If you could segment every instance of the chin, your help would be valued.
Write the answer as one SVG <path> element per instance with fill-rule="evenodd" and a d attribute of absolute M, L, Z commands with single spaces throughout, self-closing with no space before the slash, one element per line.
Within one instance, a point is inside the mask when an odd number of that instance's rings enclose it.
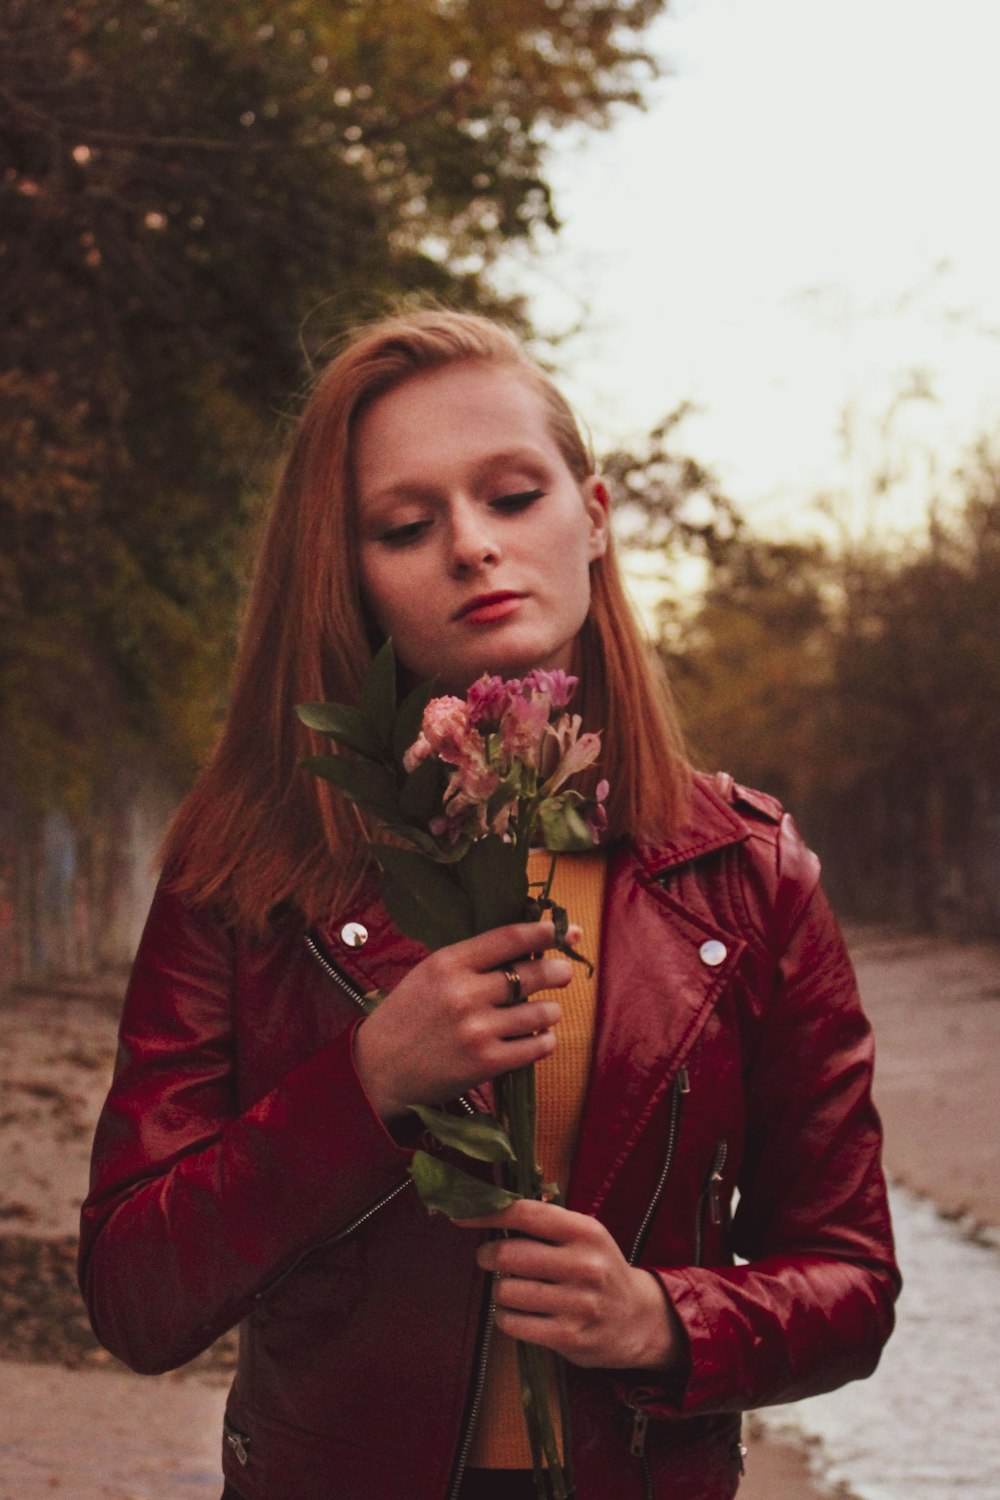
<path fill-rule="evenodd" d="M 424 676 L 437 675 L 439 692 L 461 695 L 484 673 L 508 679 L 523 677 L 535 668 L 572 670 L 576 655 L 573 642 L 499 639 L 478 642 L 478 648 L 463 660 L 444 664 L 439 659 L 432 671 Z"/>

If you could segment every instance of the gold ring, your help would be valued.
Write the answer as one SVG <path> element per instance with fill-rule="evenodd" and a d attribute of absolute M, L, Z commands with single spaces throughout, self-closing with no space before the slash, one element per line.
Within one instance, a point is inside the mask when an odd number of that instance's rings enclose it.
<path fill-rule="evenodd" d="M 518 1004 L 526 998 L 519 972 L 515 966 L 511 966 L 502 970 L 509 987 L 509 998 L 507 1004 L 512 1005 Z"/>

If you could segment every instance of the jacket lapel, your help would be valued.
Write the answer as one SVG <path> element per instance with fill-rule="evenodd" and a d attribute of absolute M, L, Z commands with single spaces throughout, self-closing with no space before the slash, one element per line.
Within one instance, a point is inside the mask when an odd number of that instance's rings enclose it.
<path fill-rule="evenodd" d="M 424 946 L 400 932 L 393 923 L 381 899 L 376 878 L 372 875 L 367 878 L 358 895 L 347 909 L 337 914 L 320 928 L 320 935 L 332 961 L 363 994 L 379 988 L 388 991 L 395 987 L 428 952 Z"/>
<path fill-rule="evenodd" d="M 622 848 L 613 855 L 608 871 L 602 937 L 595 1048 L 568 1200 L 573 1209 L 596 1214 L 616 1177 L 691 1048 L 738 963 L 746 944 L 739 935 L 724 930 L 707 911 L 696 911 L 679 902 L 662 883 L 671 871 L 747 838 L 747 825 L 698 780 L 693 791 L 691 820 L 668 845 L 655 849 Z M 720 963 L 718 947 L 705 950 L 705 943 L 722 944 L 725 951 Z"/>

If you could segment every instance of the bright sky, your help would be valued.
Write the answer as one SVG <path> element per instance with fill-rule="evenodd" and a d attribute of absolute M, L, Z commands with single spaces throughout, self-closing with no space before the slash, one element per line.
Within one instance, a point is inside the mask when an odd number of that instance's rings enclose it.
<path fill-rule="evenodd" d="M 537 323 L 558 330 L 582 325 L 558 353 L 566 388 L 603 446 L 637 438 L 683 399 L 700 408 L 683 426 L 681 446 L 713 468 L 759 530 L 812 529 L 816 493 L 832 494 L 839 527 L 883 532 L 919 518 L 931 473 L 947 474 L 970 440 L 1000 430 L 1000 83 L 1000 0 L 675 0 L 673 11 L 649 36 L 669 68 L 645 114 L 623 113 L 609 133 L 560 143 L 551 175 L 565 229 L 539 256 L 510 273 L 530 290 Z M 899 477 L 889 496 L 872 505 L 866 481 L 888 454 Z M 854 436 L 844 443 L 845 412 Z M 919 390 L 933 398 L 900 399 Z"/>

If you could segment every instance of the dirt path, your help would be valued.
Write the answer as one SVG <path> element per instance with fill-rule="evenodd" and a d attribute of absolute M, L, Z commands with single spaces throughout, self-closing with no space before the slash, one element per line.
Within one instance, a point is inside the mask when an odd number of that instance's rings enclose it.
<path fill-rule="evenodd" d="M 150 1381 L 123 1372 L 94 1344 L 76 1299 L 72 1270 L 73 1235 L 85 1182 L 92 1124 L 106 1088 L 114 1049 L 116 995 L 97 992 L 31 997 L 0 1008 L 0 1125 L 4 1165 L 0 1204 L 0 1500 L 29 1500 L 33 1494 L 65 1494 L 75 1500 L 180 1500 L 182 1494 L 216 1500 L 219 1494 L 218 1431 L 232 1344 L 224 1344 L 194 1369 Z M 867 1008 L 875 1026 L 878 1048 L 876 1095 L 885 1125 L 887 1173 L 971 1224 L 1000 1225 L 1000 1187 L 994 1175 L 997 1135 L 991 1104 L 992 1073 L 1000 1048 L 1000 948 L 900 936 L 879 930 L 857 929 L 848 934 Z M 830 1493 L 810 1473 L 808 1450 L 762 1438 L 751 1417 L 747 1425 L 750 1451 L 741 1500 L 830 1500 Z"/>
<path fill-rule="evenodd" d="M 876 1034 L 876 1097 L 885 1129 L 885 1154 L 889 1176 L 932 1200 L 948 1215 L 998 1227 L 1000 1220 L 996 1067 L 1000 1052 L 1000 946 L 981 943 L 957 944 L 860 928 L 849 931 L 850 944 L 865 1003 Z"/>

